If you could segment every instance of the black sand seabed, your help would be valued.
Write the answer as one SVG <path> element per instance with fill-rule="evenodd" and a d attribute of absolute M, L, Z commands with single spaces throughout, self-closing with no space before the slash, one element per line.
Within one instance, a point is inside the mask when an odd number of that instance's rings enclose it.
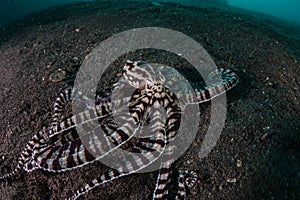
<path fill-rule="evenodd" d="M 0 136 L 1 174 L 11 170 L 16 164 L 19 153 L 33 134 L 51 122 L 52 102 L 60 91 L 74 82 L 74 75 L 89 52 L 102 41 L 115 33 L 133 28 L 151 26 L 163 27 L 183 32 L 200 43 L 214 59 L 218 66 L 232 68 L 241 79 L 237 87 L 227 94 L 228 106 L 226 123 L 218 143 L 208 156 L 201 160 L 197 156 L 202 137 L 208 126 L 210 107 L 209 103 L 204 105 L 202 113 L 203 122 L 200 126 L 199 135 L 186 153 L 176 162 L 175 169 L 186 168 L 197 172 L 199 179 L 195 187 L 191 189 L 187 199 L 300 199 L 300 111 L 299 98 L 300 68 L 299 64 L 300 48 L 300 36 L 295 27 L 283 21 L 277 21 L 271 17 L 229 8 L 225 10 L 210 8 L 189 8 L 173 4 L 158 6 L 152 4 L 124 3 L 100 3 L 58 7 L 20 21 L 12 26 L 1 29 L 0 64 Z M 51 173 L 38 170 L 28 174 L 22 173 L 15 179 L 0 183 L 0 199 L 63 199 L 69 196 L 86 182 L 98 176 L 108 168 L 97 162 L 75 170 L 63 173 Z M 86 194 L 80 199 L 150 199 L 154 188 L 157 172 L 131 175 L 97 188 Z M 112 85 L 117 79 L 125 60 L 131 56 L 148 61 L 167 64 L 183 70 L 187 62 L 172 55 L 154 51 L 145 51 L 123 56 L 114 63 L 103 78 L 102 93 L 110 91 Z M 50 75 L 60 69 L 65 70 L 68 78 L 56 83 L 49 80 Z M 171 194 L 176 190 L 172 187 Z"/>

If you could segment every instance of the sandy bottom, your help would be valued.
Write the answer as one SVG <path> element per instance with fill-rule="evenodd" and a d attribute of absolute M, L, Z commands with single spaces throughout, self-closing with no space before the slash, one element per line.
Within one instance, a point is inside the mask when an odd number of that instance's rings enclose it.
<path fill-rule="evenodd" d="M 197 158 L 203 136 L 208 127 L 210 103 L 201 106 L 203 123 L 199 125 L 199 131 L 195 140 L 186 153 L 175 163 L 174 172 L 182 168 L 196 171 L 199 177 L 197 184 L 189 192 L 188 199 L 300 199 L 300 111 L 299 98 L 300 68 L 299 64 L 300 48 L 300 36 L 295 27 L 286 22 L 278 21 L 270 17 L 230 8 L 224 10 L 208 8 L 189 8 L 171 4 L 160 6 L 132 3 L 103 3 L 83 4 L 54 8 L 40 14 L 27 18 L 1 30 L 2 43 L 0 49 L 0 152 L 1 174 L 9 171 L 16 165 L 18 156 L 32 135 L 51 122 L 52 103 L 61 90 L 72 84 L 76 73 L 88 53 L 102 41 L 119 32 L 138 27 L 157 26 L 179 31 L 189 36 L 201 44 L 213 58 L 219 67 L 226 67 L 235 71 L 240 78 L 240 83 L 227 94 L 228 105 L 225 126 L 216 147 L 203 159 Z M 108 168 L 97 162 L 65 173 L 51 173 L 38 170 L 28 174 L 22 173 L 12 180 L 0 183 L 0 199 L 62 199 L 69 196 L 86 182 L 98 176 Z M 95 189 L 84 195 L 82 199 L 150 199 L 155 186 L 157 172 L 127 176 Z M 114 62 L 102 77 L 100 94 L 108 93 L 117 79 L 125 60 L 132 57 L 147 61 L 167 64 L 185 71 L 186 61 L 168 53 L 153 50 L 141 51 L 125 54 Z M 66 75 L 63 80 L 49 79 L 53 73 L 57 73 L 58 69 L 65 71 Z M 174 185 L 170 190 L 172 195 L 175 191 Z"/>

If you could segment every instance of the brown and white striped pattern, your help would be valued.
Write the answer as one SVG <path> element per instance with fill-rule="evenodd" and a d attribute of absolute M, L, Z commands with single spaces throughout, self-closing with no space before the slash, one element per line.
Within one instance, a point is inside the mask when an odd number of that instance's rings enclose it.
<path fill-rule="evenodd" d="M 122 149 L 136 153 L 129 156 L 124 164 L 119 164 L 118 170 L 113 169 L 88 183 L 68 199 L 74 199 L 95 187 L 104 184 L 113 180 L 139 171 L 156 161 L 160 160 L 161 166 L 152 199 L 159 200 L 168 199 L 168 185 L 171 179 L 172 165 L 175 161 L 172 156 L 175 146 L 170 144 L 174 139 L 179 128 L 181 115 L 181 109 L 178 105 L 178 99 L 183 99 L 186 104 L 201 103 L 216 97 L 222 94 L 236 85 L 239 79 L 233 72 L 223 69 L 213 72 L 211 76 L 221 75 L 221 79 L 206 86 L 201 83 L 192 84 L 197 100 L 193 100 L 190 90 L 186 89 L 184 85 L 177 87 L 184 90 L 176 95 L 163 86 L 164 81 L 169 85 L 176 84 L 176 79 L 170 79 L 161 75 L 157 76 L 151 65 L 140 61 L 128 60 L 123 69 L 123 80 L 116 86 L 120 93 L 125 83 L 136 89 L 132 96 L 112 100 L 110 96 L 96 99 L 95 105 L 78 114 L 66 119 L 62 119 L 63 112 L 67 102 L 72 101 L 70 88 L 61 93 L 54 103 L 54 112 L 52 126 L 35 134 L 22 152 L 16 168 L 10 173 L 3 175 L 0 179 L 5 179 L 17 174 L 22 168 L 27 172 L 37 169 L 58 172 L 74 169 L 108 156 L 112 152 Z M 176 199 L 182 199 L 186 197 L 185 187 L 192 187 L 198 178 L 195 173 L 188 179 L 184 178 L 189 173 L 180 173 L 178 181 L 178 191 Z M 78 91 L 78 96 L 85 96 L 82 92 Z M 124 107 L 129 109 L 129 113 L 122 110 Z M 77 130 L 83 130 L 84 134 L 79 134 Z M 82 141 L 88 142 L 89 146 L 85 146 Z M 116 115 L 119 120 L 115 120 Z"/>
<path fill-rule="evenodd" d="M 186 198 L 186 188 L 190 189 L 191 188 L 195 185 L 198 179 L 198 177 L 196 173 L 193 171 L 181 170 L 179 171 L 178 180 L 178 189 L 177 194 L 175 199 L 177 200 L 181 200 Z"/>

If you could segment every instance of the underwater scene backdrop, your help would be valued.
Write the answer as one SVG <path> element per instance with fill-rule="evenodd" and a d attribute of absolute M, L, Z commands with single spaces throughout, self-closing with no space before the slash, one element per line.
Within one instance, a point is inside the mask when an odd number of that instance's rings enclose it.
<path fill-rule="evenodd" d="M 300 7 L 300 1 L 296 0 L 158 0 L 154 1 L 148 0 L 133 0 L 139 2 L 159 2 L 164 3 L 168 2 L 177 3 L 184 5 L 191 6 L 200 6 L 204 4 L 211 6 L 224 6 L 228 5 L 243 8 L 250 10 L 257 11 L 272 15 L 290 21 L 300 23 L 300 15 L 299 11 Z M 36 0 L 0 0 L 0 25 L 3 25 L 31 13 L 43 10 L 47 8 L 59 5 L 72 3 L 79 2 L 91 2 L 96 0 L 37 0 Z M 100 1 L 106 1 L 104 0 L 97 0 Z"/>
<path fill-rule="evenodd" d="M 125 1 L 42 1 L 0 0 L 0 199 L 76 199 L 126 199 L 266 199 L 300 199 L 300 77 L 300 31 L 299 0 L 260 0 L 193 0 L 147 1 L 143 0 Z M 129 157 L 134 159 L 114 159 L 122 154 L 115 149 L 121 149 L 140 157 Z M 95 87 L 77 81 L 82 75 L 87 82 L 96 77 L 97 81 Z M 92 65 L 101 70 L 107 64 L 107 68 L 102 73 L 82 69 Z M 175 160 L 172 148 L 185 150 Z M 116 170 L 105 162 L 121 162 Z M 158 165 L 161 169 L 142 171 Z M 179 142 L 172 146 L 173 138 L 179 138 Z M 97 155 L 90 153 L 97 150 L 103 154 Z M 113 58 L 109 64 L 101 62 Z M 160 105 L 169 112 L 161 112 Z M 81 136 L 81 130 L 90 130 Z M 82 109 L 80 113 L 74 113 L 77 108 Z M 121 52 L 120 55 L 112 56 L 114 52 Z M 187 123 L 198 119 L 197 123 Z M 224 116 L 218 120 L 215 116 Z"/>

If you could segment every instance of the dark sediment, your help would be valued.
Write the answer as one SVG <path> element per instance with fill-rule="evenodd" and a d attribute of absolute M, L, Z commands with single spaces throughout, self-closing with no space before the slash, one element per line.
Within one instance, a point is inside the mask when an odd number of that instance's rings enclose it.
<path fill-rule="evenodd" d="M 225 10 L 213 8 L 191 8 L 170 4 L 159 6 L 151 4 L 125 3 L 120 4 L 100 2 L 53 8 L 40 14 L 29 17 L 11 26 L 2 28 L 0 52 L 0 136 L 1 174 L 15 166 L 19 153 L 33 134 L 51 122 L 52 103 L 60 91 L 72 83 L 76 72 L 87 54 L 102 41 L 119 32 L 133 28 L 154 26 L 168 28 L 182 32 L 200 43 L 214 59 L 218 66 L 222 67 L 226 66 L 236 71 L 241 80 L 237 87 L 227 94 L 228 104 L 226 123 L 221 136 L 216 146 L 208 156 L 201 160 L 197 156 L 202 136 L 207 128 L 207 123 L 200 126 L 199 135 L 186 154 L 176 162 L 176 169 L 185 168 L 196 171 L 200 179 L 190 193 L 188 199 L 299 199 L 300 175 L 300 107 L 299 102 L 300 68 L 299 64 L 300 52 L 300 43 L 299 28 L 282 21 L 277 21 L 270 17 L 229 8 Z M 0 196 L 4 199 L 61 199 L 69 196 L 86 182 L 99 175 L 108 168 L 97 162 L 79 169 L 63 173 L 51 173 L 38 170 L 28 174 L 22 173 L 16 178 L 0 184 Z M 152 173 L 131 175 L 114 181 L 109 184 L 99 187 L 84 195 L 84 199 L 151 199 L 156 179 L 156 172 Z M 184 70 L 185 61 L 167 53 L 156 51 L 142 51 L 122 56 L 104 75 L 100 93 L 107 93 L 117 79 L 125 60 L 131 55 L 143 60 L 167 64 Z M 48 77 L 59 69 L 66 71 L 67 77 L 62 82 L 51 82 Z M 209 104 L 206 104 L 202 115 L 205 123 L 209 118 Z"/>

